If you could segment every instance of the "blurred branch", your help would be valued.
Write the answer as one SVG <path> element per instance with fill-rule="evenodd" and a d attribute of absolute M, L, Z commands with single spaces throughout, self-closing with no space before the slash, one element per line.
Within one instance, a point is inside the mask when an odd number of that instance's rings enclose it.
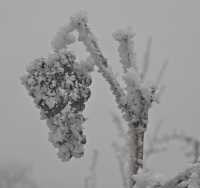
<path fill-rule="evenodd" d="M 167 59 L 166 62 L 165 60 L 159 72 L 159 76 L 158 74 L 156 81 L 157 85 L 158 85 L 163 77 L 164 74 L 169 63 Z"/>
<path fill-rule="evenodd" d="M 30 169 L 27 167 L 19 163 L 13 163 L 9 164 L 1 164 L 0 171 L 0 187 L 3 188 L 18 188 L 16 187 L 25 188 L 38 188 L 38 187 L 35 182 L 31 180 L 28 176 Z"/>
<path fill-rule="evenodd" d="M 119 136 L 125 139 L 126 141 L 128 138 L 128 137 L 122 125 L 121 118 L 120 120 L 119 115 L 118 117 L 115 113 L 111 112 L 110 113 L 113 118 L 113 122 L 117 125 L 117 128 L 119 132 Z"/>
<path fill-rule="evenodd" d="M 126 188 L 128 187 L 127 182 L 127 174 L 126 170 L 125 165 L 128 159 L 128 149 L 125 145 L 119 146 L 118 144 L 114 143 L 112 145 L 115 150 L 116 156 L 119 162 L 120 167 L 120 171 L 123 183 L 124 188 Z M 112 112 L 110 113 L 113 118 L 113 122 L 117 125 L 117 128 L 119 132 L 119 136 L 122 137 L 127 143 L 128 137 L 126 133 L 125 130 L 122 125 L 122 123 L 119 117 L 114 113 Z"/>
<path fill-rule="evenodd" d="M 85 186 L 83 187 L 88 188 L 95 188 L 96 186 L 96 181 L 97 177 L 96 172 L 96 168 L 98 156 L 98 151 L 96 150 L 94 150 L 92 161 L 92 163 L 90 169 L 90 174 L 89 176 L 85 178 Z"/>
<path fill-rule="evenodd" d="M 125 168 L 125 164 L 127 160 L 128 152 L 128 150 L 124 147 L 119 147 L 117 144 L 113 143 L 112 146 L 114 147 L 118 161 L 119 161 L 120 169 L 120 171 L 123 183 L 124 188 L 127 188 L 128 187 L 127 182 L 127 174 Z"/>
<path fill-rule="evenodd" d="M 188 152 L 185 152 L 186 157 L 194 156 L 192 157 L 194 157 L 193 162 L 194 163 L 195 163 L 200 155 L 200 141 L 196 138 L 192 136 L 187 135 L 186 136 L 184 132 L 178 133 L 175 131 L 170 135 L 171 134 L 165 134 L 165 136 L 161 139 L 159 141 L 160 143 L 167 142 L 173 140 L 179 140 L 180 142 L 184 141 L 187 145 L 187 147 L 192 146 L 192 151 Z"/>
<path fill-rule="evenodd" d="M 150 36 L 148 39 L 146 51 L 144 57 L 144 63 L 143 64 L 141 77 L 142 81 L 144 81 L 148 71 L 150 62 L 150 53 L 152 41 L 152 39 Z"/>
<path fill-rule="evenodd" d="M 163 84 L 162 84 L 159 90 L 159 95 L 162 96 L 165 90 L 166 86 Z"/>
<path fill-rule="evenodd" d="M 154 132 L 151 138 L 149 137 L 147 137 L 147 142 L 148 146 L 147 150 L 146 148 L 144 152 L 145 160 L 144 159 L 145 165 L 143 166 L 147 169 L 148 169 L 146 164 L 148 159 L 149 159 L 150 155 L 157 153 L 166 151 L 168 149 L 166 148 L 158 148 L 158 144 L 160 144 L 158 139 L 159 131 L 163 123 L 163 120 L 160 120 L 158 124 L 157 123 L 155 130 L 154 128 Z"/>
<path fill-rule="evenodd" d="M 152 38 L 150 37 L 149 37 L 147 42 L 147 46 L 146 51 L 144 55 L 144 61 L 142 69 L 141 78 L 142 81 L 144 81 L 147 75 L 149 69 L 150 63 L 150 54 L 152 42 Z M 163 77 L 167 67 L 169 63 L 169 61 L 167 60 L 165 60 L 162 66 L 156 79 L 156 84 L 159 85 Z M 165 85 L 163 83 L 160 87 L 159 92 L 160 96 L 162 96 L 162 93 L 163 95 L 165 89 Z"/>

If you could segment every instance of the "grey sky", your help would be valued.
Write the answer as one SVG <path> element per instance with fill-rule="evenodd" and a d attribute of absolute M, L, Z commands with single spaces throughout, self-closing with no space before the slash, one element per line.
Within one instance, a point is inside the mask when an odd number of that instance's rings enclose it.
<path fill-rule="evenodd" d="M 111 0 L 36 0 L 32 1 L 26 0 L 0 0 L 0 58 L 1 62 L 0 77 L 1 92 L 0 105 L 1 122 L 0 131 L 0 161 L 7 161 L 18 160 L 33 166 L 34 172 L 33 176 L 41 188 L 50 188 L 83 187 L 84 178 L 89 170 L 93 148 L 97 148 L 99 152 L 99 158 L 97 168 L 97 187 L 122 187 L 119 170 L 119 166 L 111 145 L 112 141 L 123 142 L 118 137 L 118 133 L 110 115 L 111 110 L 120 115 L 120 112 L 110 91 L 109 86 L 98 72 L 93 73 L 92 95 L 87 103 L 84 114 L 89 120 L 84 125 L 84 133 L 87 137 L 87 142 L 85 148 L 85 156 L 80 159 L 73 159 L 67 163 L 63 163 L 56 157 L 57 150 L 47 141 L 49 132 L 45 122 L 40 120 L 39 111 L 33 104 L 33 99 L 28 96 L 26 90 L 20 83 L 19 77 L 25 73 L 25 66 L 36 57 L 42 56 L 46 57 L 48 53 L 52 52 L 50 42 L 61 23 L 68 21 L 68 17 L 71 12 L 79 8 L 85 8 L 89 13 L 89 24 L 97 38 L 103 53 L 114 70 L 122 72 L 117 51 L 118 44 L 111 36 L 117 27 L 131 25 L 135 33 L 135 50 L 137 54 L 138 67 L 142 67 L 148 37 L 152 36 L 153 40 L 151 51 L 151 63 L 147 79 L 155 80 L 164 60 L 169 60 L 169 64 L 161 83 L 167 86 L 159 105 L 155 104 L 151 110 L 149 128 L 146 134 L 151 133 L 160 119 L 164 119 L 162 133 L 170 132 L 174 129 L 184 130 L 189 134 L 198 137 L 200 132 L 200 103 L 199 99 L 200 93 L 200 35 L 200 1 L 172 0 L 163 1 L 157 0 L 125 0 L 121 1 Z M 172 147 L 169 153 L 156 156 L 149 161 L 159 173 L 172 174 L 183 167 L 186 160 L 180 152 L 174 153 L 179 147 Z M 87 54 L 82 44 L 72 45 L 78 59 L 85 58 Z"/>

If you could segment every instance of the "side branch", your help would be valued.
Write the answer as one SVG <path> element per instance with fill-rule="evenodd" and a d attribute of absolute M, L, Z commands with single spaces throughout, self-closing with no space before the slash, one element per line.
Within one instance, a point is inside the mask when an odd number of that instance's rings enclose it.
<path fill-rule="evenodd" d="M 166 181 L 162 187 L 163 188 L 174 188 L 178 186 L 182 187 L 185 187 L 180 184 L 185 184 L 185 186 L 187 188 L 190 183 L 196 183 L 192 181 L 197 181 L 198 186 L 200 186 L 200 163 L 194 163 L 196 164 L 191 164 L 184 170 L 178 173 L 173 177 Z"/>

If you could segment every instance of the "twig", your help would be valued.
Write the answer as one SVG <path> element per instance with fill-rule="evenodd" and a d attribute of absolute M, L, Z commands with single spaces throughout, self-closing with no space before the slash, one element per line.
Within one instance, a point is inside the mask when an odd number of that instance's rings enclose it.
<path fill-rule="evenodd" d="M 90 168 L 90 172 L 91 172 L 89 176 L 85 178 L 85 183 L 84 185 L 86 185 L 83 187 L 88 188 L 95 188 L 96 186 L 97 175 L 96 174 L 96 170 L 98 155 L 98 151 L 96 150 L 94 150 L 93 153 L 92 163 Z"/>

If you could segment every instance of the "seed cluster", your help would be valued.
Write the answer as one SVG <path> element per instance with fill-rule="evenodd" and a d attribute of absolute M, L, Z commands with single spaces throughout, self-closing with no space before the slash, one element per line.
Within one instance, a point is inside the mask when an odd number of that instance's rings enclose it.
<path fill-rule="evenodd" d="M 75 62 L 76 57 L 73 53 L 66 50 L 67 49 L 62 49 L 57 53 L 52 54 L 45 58 L 36 58 L 27 68 L 28 74 L 21 77 L 22 84 L 25 86 L 29 93 L 29 95 L 33 97 L 37 107 L 41 110 L 41 119 L 45 119 L 50 129 L 49 140 L 55 147 L 59 149 L 58 153 L 58 157 L 62 159 L 62 161 L 68 161 L 73 156 L 77 158 L 81 157 L 84 152 L 83 146 L 86 142 L 86 138 L 83 134 L 82 129 L 82 123 L 86 120 L 81 113 L 85 107 L 85 103 L 89 98 L 91 94 L 89 87 L 92 81 L 88 70 L 87 72 L 80 63 Z"/>

